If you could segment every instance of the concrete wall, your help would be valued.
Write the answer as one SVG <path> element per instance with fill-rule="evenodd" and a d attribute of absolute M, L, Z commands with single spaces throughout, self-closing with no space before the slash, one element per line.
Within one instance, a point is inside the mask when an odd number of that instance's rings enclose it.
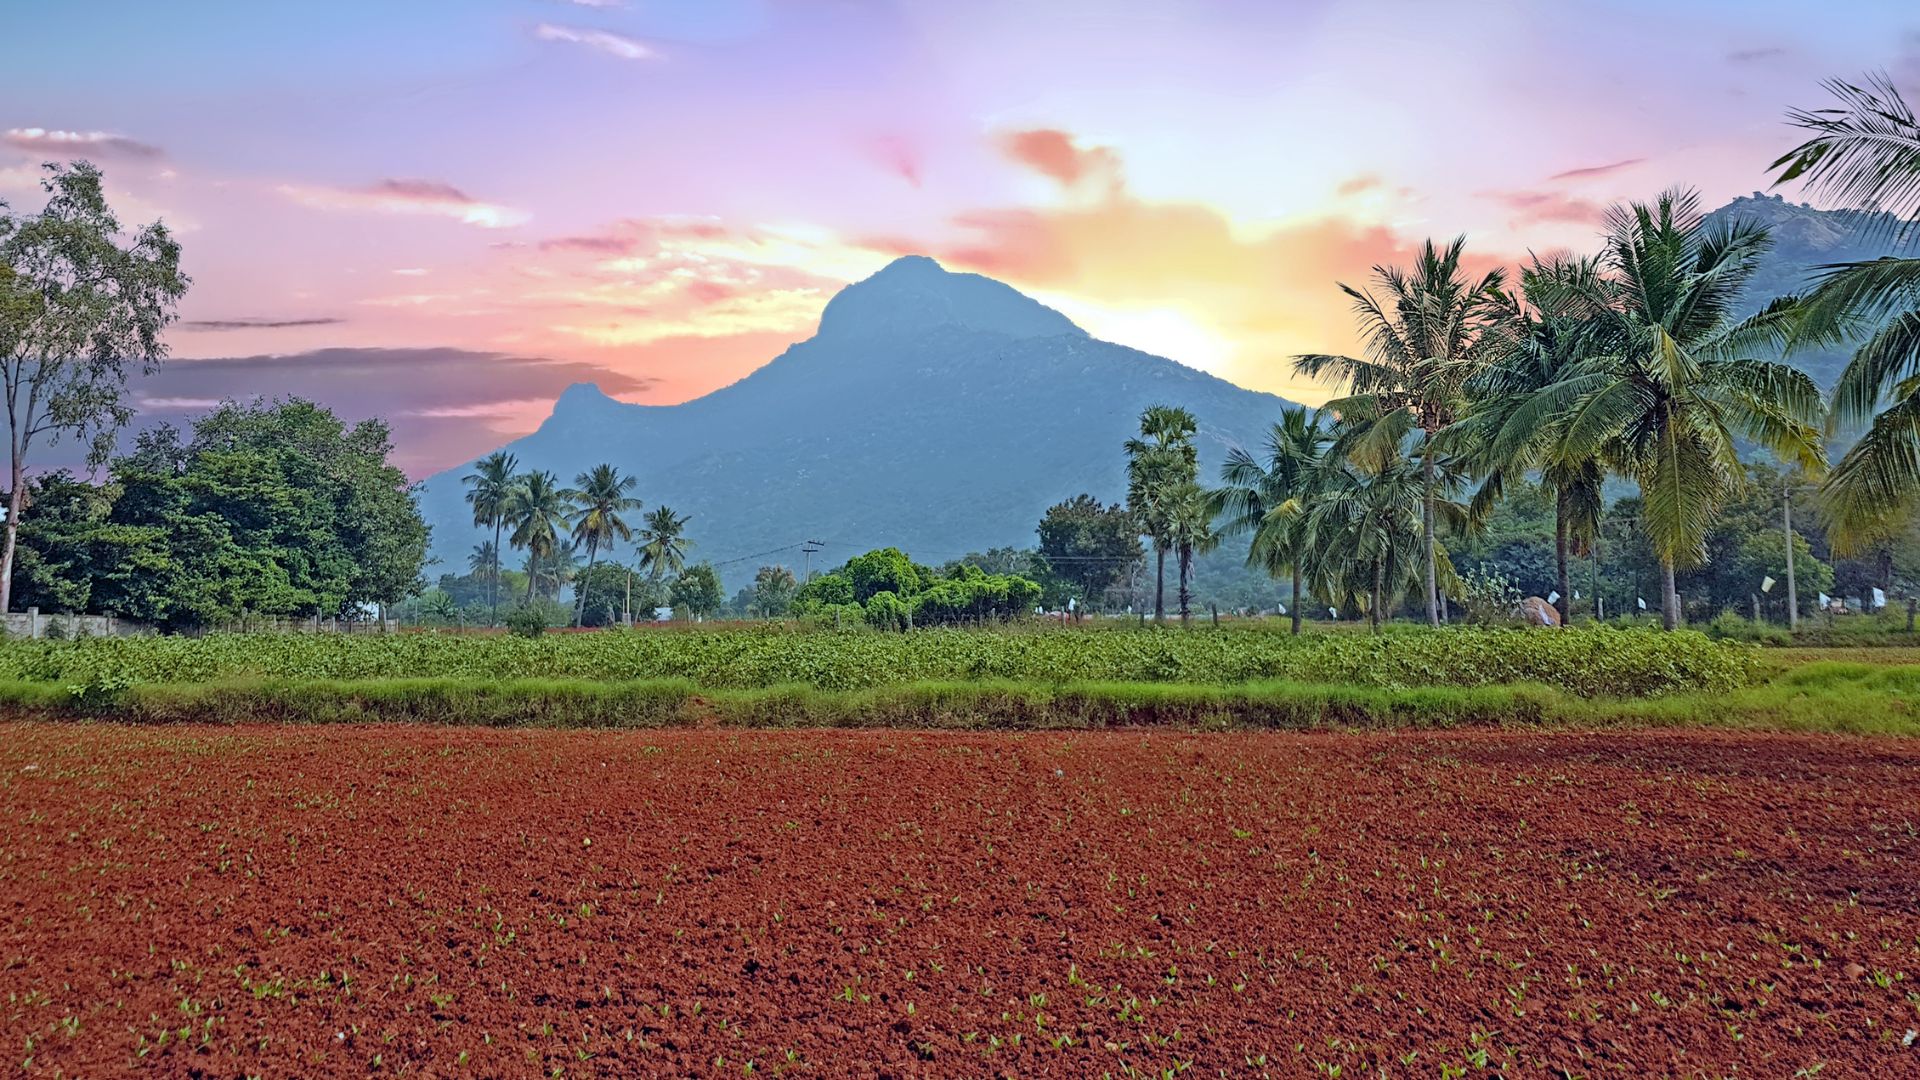
<path fill-rule="evenodd" d="M 0 615 L 0 628 L 8 638 L 42 638 L 51 636 L 74 637 L 139 636 L 153 633 L 153 629 L 145 624 L 110 616 L 91 615 L 44 614 L 36 607 L 30 607 L 25 611 Z"/>

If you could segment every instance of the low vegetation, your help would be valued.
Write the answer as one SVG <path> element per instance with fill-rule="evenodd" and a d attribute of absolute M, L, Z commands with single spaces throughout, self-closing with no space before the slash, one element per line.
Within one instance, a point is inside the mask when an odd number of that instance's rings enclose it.
<path fill-rule="evenodd" d="M 1274 680 L 1228 685 L 1141 682 L 919 681 L 837 691 L 804 684 L 741 689 L 700 689 L 685 679 L 624 680 L 445 678 L 359 679 L 240 679 L 198 683 L 124 685 L 0 682 L 0 714 L 8 719 L 103 720 L 142 724 L 211 723 L 349 724 L 370 722 L 493 727 L 645 729 L 713 725 L 744 728 L 921 728 L 955 730 L 1095 729 L 1132 726 L 1197 730 L 1438 729 L 1462 727 L 1704 727 L 1891 735 L 1920 735 L 1920 666 L 1820 660 L 1729 690 L 1694 690 L 1655 697 L 1584 697 L 1544 684 L 1390 687 Z"/>
<path fill-rule="evenodd" d="M 1454 627 L 1440 631 L 1409 628 L 1389 635 L 1317 634 L 1294 638 L 1259 626 L 1187 632 L 1132 628 L 935 629 L 903 634 L 750 627 L 548 635 L 541 637 L 442 635 L 230 635 L 8 642 L 0 648 L 0 679 L 83 687 L 202 683 L 261 678 L 335 680 L 446 678 L 620 681 L 682 679 L 704 690 L 803 685 L 824 690 L 854 690 L 923 682 L 1003 680 L 1049 685 L 1094 682 L 1166 683 L 1215 686 L 1276 680 L 1392 689 L 1546 683 L 1575 696 L 1657 695 L 1690 690 L 1726 691 L 1748 684 L 1759 667 L 1758 650 L 1692 633 L 1670 635 L 1602 628 L 1547 632 Z"/>

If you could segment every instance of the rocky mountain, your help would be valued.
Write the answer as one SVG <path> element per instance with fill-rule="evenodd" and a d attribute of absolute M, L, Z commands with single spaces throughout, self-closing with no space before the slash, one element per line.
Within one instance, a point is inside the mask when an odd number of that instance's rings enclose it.
<path fill-rule="evenodd" d="M 644 501 L 690 514 L 699 557 L 729 561 L 814 538 L 828 544 L 814 565 L 830 565 L 872 547 L 893 544 L 930 563 L 999 545 L 1029 546 L 1046 506 L 1085 490 L 1110 501 L 1124 493 L 1123 444 L 1145 405 L 1163 402 L 1186 406 L 1199 418 L 1203 473 L 1210 478 L 1229 445 L 1255 446 L 1286 401 L 1239 387 L 1170 360 L 1093 338 L 1059 313 L 989 277 L 949 272 L 927 257 L 906 257 L 842 291 L 825 306 L 817 333 L 736 384 L 672 407 L 623 404 L 582 383 L 567 389 L 539 430 L 506 446 L 526 468 L 551 469 L 565 480 L 603 460 L 638 476 Z M 1820 265 L 1877 257 L 1894 249 L 1895 232 L 1883 216 L 1814 208 L 1757 193 L 1716 209 L 1711 217 L 1757 220 L 1771 229 L 1774 243 L 1747 295 L 1746 309 L 1806 288 Z M 462 501 L 464 465 L 429 478 L 421 496 L 437 555 L 456 568 L 479 536 Z M 1848 358 L 1843 349 L 1794 357 L 1824 386 L 1830 386 Z M 734 570 L 731 585 L 758 564 Z M 792 552 L 764 560 L 794 562 Z"/>
<path fill-rule="evenodd" d="M 1913 244 L 1898 244 L 1897 223 L 1889 215 L 1849 211 L 1828 211 L 1757 192 L 1748 197 L 1739 197 L 1709 214 L 1709 220 L 1742 220 L 1756 222 L 1768 228 L 1772 243 L 1747 291 L 1740 314 L 1755 312 L 1775 297 L 1807 292 L 1818 276 L 1820 268 L 1837 263 L 1866 260 L 1892 253 L 1913 255 Z M 1831 388 L 1851 355 L 1847 349 L 1812 350 L 1789 359 L 1811 375 L 1824 388 Z"/>
<path fill-rule="evenodd" d="M 665 503 L 690 517 L 698 558 L 730 561 L 815 538 L 827 544 L 813 565 L 831 565 L 876 546 L 895 545 L 930 563 L 999 545 L 1032 546 L 1036 524 L 1048 505 L 1084 491 L 1111 500 L 1124 494 L 1123 442 L 1133 434 L 1140 410 L 1154 402 L 1187 406 L 1199 420 L 1202 468 L 1211 477 L 1229 445 L 1255 445 L 1286 403 L 1157 356 L 1093 338 L 1061 314 L 991 278 L 947 271 L 925 257 L 906 257 L 838 293 L 825 307 L 817 333 L 735 384 L 679 405 L 621 404 L 587 383 L 568 388 L 538 431 L 505 446 L 525 468 L 553 470 L 565 480 L 603 460 L 640 477 L 639 494 L 649 507 Z M 463 501 L 465 464 L 427 479 L 421 499 L 443 566 L 459 567 L 480 536 Z M 757 561 L 730 569 L 729 588 L 750 574 Z M 797 551 L 759 560 L 798 564 Z"/>

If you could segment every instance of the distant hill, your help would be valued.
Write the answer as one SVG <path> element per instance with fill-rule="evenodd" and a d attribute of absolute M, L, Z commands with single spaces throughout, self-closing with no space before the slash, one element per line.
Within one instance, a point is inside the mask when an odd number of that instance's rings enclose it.
<path fill-rule="evenodd" d="M 735 384 L 676 406 L 620 404 L 587 383 L 568 388 L 538 431 L 506 445 L 525 468 L 553 470 L 565 480 L 603 460 L 640 477 L 639 495 L 649 507 L 664 503 L 688 515 L 697 558 L 739 559 L 811 538 L 827 543 L 813 566 L 832 565 L 873 547 L 897 545 L 930 564 L 998 545 L 1032 546 L 1045 507 L 1083 491 L 1111 501 L 1124 495 L 1123 442 L 1134 433 L 1139 411 L 1154 402 L 1186 406 L 1198 417 L 1203 471 L 1211 478 L 1229 445 L 1256 446 L 1287 401 L 1251 391 L 1170 360 L 1093 338 L 1059 313 L 989 277 L 949 272 L 927 257 L 906 257 L 838 293 L 825 307 L 817 333 Z M 462 499 L 465 464 L 427 479 L 421 499 L 443 567 L 459 567 L 480 536 Z M 788 551 L 724 570 L 729 589 L 741 584 L 759 562 L 799 564 L 798 552 Z"/>
<path fill-rule="evenodd" d="M 1851 211 L 1821 210 L 1757 192 L 1750 197 L 1739 197 L 1708 215 L 1709 220 L 1747 220 L 1767 226 L 1773 242 L 1745 296 L 1741 314 L 1751 314 L 1776 297 L 1806 292 L 1811 287 L 1821 266 L 1876 258 L 1896 252 L 1894 222 L 1888 215 Z M 1789 359 L 1808 373 L 1825 389 L 1834 384 L 1850 356 L 1850 349 L 1811 351 Z M 1912 244 L 1900 245 L 1901 252 L 1912 254 Z"/>
<path fill-rule="evenodd" d="M 697 557 L 727 561 L 817 538 L 828 545 L 814 565 L 831 565 L 870 548 L 892 544 L 934 563 L 993 546 L 1032 546 L 1035 524 L 1048 505 L 1083 491 L 1111 501 L 1124 493 L 1123 444 L 1145 405 L 1163 402 L 1189 407 L 1199 420 L 1203 475 L 1210 479 L 1229 445 L 1256 446 L 1286 401 L 1253 392 L 1167 359 L 1092 338 L 1060 313 L 991 278 L 947 271 L 927 257 L 904 257 L 839 293 L 825 306 L 817 333 L 735 384 L 676 406 L 643 406 L 616 402 L 588 383 L 569 387 L 538 431 L 506 445 L 525 468 L 550 469 L 565 480 L 603 460 L 640 477 L 641 498 L 691 515 Z M 1747 310 L 1806 287 L 1819 265 L 1877 257 L 1892 250 L 1893 232 L 1874 214 L 1819 210 L 1756 193 L 1713 211 L 1710 217 L 1754 219 L 1768 226 L 1775 241 L 1746 297 Z M 433 550 L 447 568 L 460 567 L 479 536 L 462 501 L 465 464 L 427 479 L 421 505 L 433 529 Z M 1848 359 L 1844 350 L 1794 358 L 1826 388 Z M 1238 560 L 1219 553 L 1208 561 L 1209 578 Z M 726 575 L 732 588 L 758 564 L 749 560 Z M 761 561 L 798 563 L 794 552 L 780 552 Z"/>

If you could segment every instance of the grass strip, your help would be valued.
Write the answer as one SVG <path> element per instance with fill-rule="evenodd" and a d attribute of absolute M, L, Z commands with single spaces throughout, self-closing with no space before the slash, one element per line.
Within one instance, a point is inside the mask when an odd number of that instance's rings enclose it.
<path fill-rule="evenodd" d="M 1766 683 L 1733 691 L 1643 698 L 1588 698 L 1538 684 L 1397 689 L 1275 681 L 1219 686 L 1134 682 L 931 681 L 853 690 L 825 690 L 802 684 L 760 689 L 703 690 L 686 680 L 473 679 L 249 680 L 102 689 L 35 682 L 0 682 L 0 719 L 108 720 L 140 724 L 203 723 L 353 724 L 374 722 L 497 727 L 586 728 L 654 728 L 711 724 L 732 728 L 912 728 L 958 730 L 1016 730 L 1160 727 L 1183 729 L 1441 729 L 1458 727 L 1665 726 L 1920 735 L 1920 667 L 1825 661 L 1783 672 Z"/>

